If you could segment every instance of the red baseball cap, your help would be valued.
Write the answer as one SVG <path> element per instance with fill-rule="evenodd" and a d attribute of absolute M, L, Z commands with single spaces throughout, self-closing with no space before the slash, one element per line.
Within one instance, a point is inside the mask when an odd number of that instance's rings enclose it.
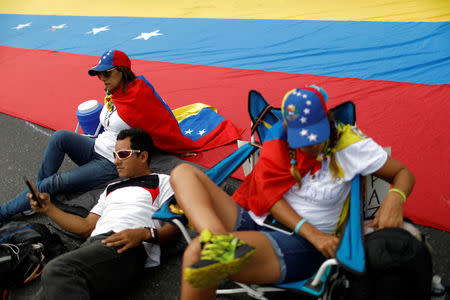
<path fill-rule="evenodd" d="M 127 55 L 123 52 L 119 50 L 108 50 L 101 56 L 99 61 L 97 65 L 91 68 L 88 72 L 90 76 L 96 76 L 98 71 L 103 71 L 111 69 L 115 67 L 123 66 L 131 69 L 131 62 Z"/>

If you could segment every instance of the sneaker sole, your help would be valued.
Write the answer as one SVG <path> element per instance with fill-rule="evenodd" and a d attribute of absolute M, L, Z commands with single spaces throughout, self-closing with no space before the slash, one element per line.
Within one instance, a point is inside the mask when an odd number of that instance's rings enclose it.
<path fill-rule="evenodd" d="M 207 289 L 217 285 L 221 280 L 226 278 L 231 275 L 235 274 L 241 271 L 250 261 L 257 249 L 253 249 L 242 257 L 234 260 L 228 263 L 218 263 L 208 266 L 203 267 L 198 269 L 194 268 L 186 268 L 183 273 L 183 279 L 188 282 L 195 288 L 203 289 Z"/>

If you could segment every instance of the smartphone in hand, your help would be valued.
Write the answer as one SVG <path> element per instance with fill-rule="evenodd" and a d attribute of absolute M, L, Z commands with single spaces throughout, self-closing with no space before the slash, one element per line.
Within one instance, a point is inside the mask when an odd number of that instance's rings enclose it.
<path fill-rule="evenodd" d="M 23 178 L 25 182 L 28 187 L 29 190 L 32 195 L 33 200 L 37 202 L 38 206 L 38 207 L 42 207 L 38 196 L 38 192 L 36 188 L 32 182 L 30 181 L 24 176 Z"/>
<path fill-rule="evenodd" d="M 293 235 L 294 233 L 291 229 L 284 225 L 278 222 L 272 215 L 268 215 L 265 219 L 263 223 L 263 226 L 270 228 L 270 229 L 278 231 L 288 235 Z"/>

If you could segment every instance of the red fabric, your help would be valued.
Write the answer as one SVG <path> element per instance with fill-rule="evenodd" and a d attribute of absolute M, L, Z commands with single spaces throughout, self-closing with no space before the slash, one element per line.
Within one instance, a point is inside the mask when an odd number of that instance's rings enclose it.
<path fill-rule="evenodd" d="M 287 142 L 281 139 L 273 139 L 265 142 L 259 158 L 253 170 L 245 179 L 241 185 L 232 196 L 235 201 L 241 205 L 244 209 L 249 210 L 260 216 L 269 211 L 272 206 L 295 184 L 297 183 L 290 173 L 290 160 Z M 297 149 L 297 166 L 303 178 L 309 171 L 312 175 L 321 168 L 321 163 L 316 160 L 316 158 Z"/>
<path fill-rule="evenodd" d="M 124 66 L 130 68 L 131 68 L 131 62 L 127 55 L 123 52 L 119 50 L 115 50 L 114 53 L 113 60 L 113 64 L 116 66 Z"/>
<path fill-rule="evenodd" d="M 144 74 L 172 109 L 196 102 L 206 103 L 218 108 L 220 114 L 239 128 L 249 128 L 250 124 L 247 109 L 248 92 L 252 89 L 259 91 L 274 107 L 279 107 L 284 94 L 295 87 L 315 84 L 325 89 L 329 97 L 328 106 L 332 107 L 347 100 L 351 100 L 356 104 L 358 128 L 384 147 L 390 146 L 393 157 L 406 165 L 414 173 L 416 184 L 404 207 L 404 215 L 418 224 L 450 231 L 450 190 L 447 185 L 450 174 L 450 160 L 446 150 L 450 148 L 447 130 L 450 126 L 450 100 L 450 84 L 432 85 L 387 81 L 259 71 L 139 60 L 132 60 L 133 70 L 136 74 Z M 98 56 L 81 55 L 45 50 L 34 50 L 0 46 L 0 61 L 2 68 L 0 75 L 0 111 L 55 130 L 60 129 L 74 130 L 77 122 L 75 113 L 79 104 L 88 99 L 102 100 L 104 96 L 102 83 L 94 77 L 88 76 L 87 70 L 98 62 Z M 201 152 L 189 160 L 210 168 L 238 147 L 234 144 Z M 248 141 L 250 133 L 248 129 L 242 138 Z M 241 171 L 238 178 L 243 178 Z"/>
<path fill-rule="evenodd" d="M 130 126 L 134 128 L 141 128 L 151 135 L 155 145 L 160 149 L 168 152 L 177 153 L 206 150 L 218 147 L 232 142 L 238 139 L 240 134 L 230 121 L 224 120 L 215 129 L 196 141 L 184 136 L 183 136 L 177 121 L 173 115 L 164 105 L 158 97 L 154 93 L 151 87 L 146 84 L 142 79 L 138 78 L 133 82 L 129 83 L 125 94 L 122 89 L 117 90 L 112 96 L 113 101 L 116 106 L 119 116 Z"/>

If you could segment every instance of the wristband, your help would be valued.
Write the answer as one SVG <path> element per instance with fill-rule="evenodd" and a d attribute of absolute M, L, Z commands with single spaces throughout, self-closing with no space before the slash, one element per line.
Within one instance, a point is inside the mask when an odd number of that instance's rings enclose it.
<path fill-rule="evenodd" d="M 294 232 L 298 235 L 299 235 L 299 231 L 302 225 L 307 222 L 307 220 L 303 218 L 303 219 L 300 220 L 295 227 Z"/>
<path fill-rule="evenodd" d="M 153 228 L 147 227 L 143 227 L 150 231 L 151 234 L 151 238 L 145 241 L 148 242 L 154 242 L 158 239 L 157 230 Z"/>
<path fill-rule="evenodd" d="M 406 197 L 407 198 L 404 192 L 399 189 L 396 188 L 392 188 L 388 191 L 391 192 L 395 192 L 399 194 L 400 195 L 401 195 L 403 203 L 407 202 L 406 201 Z"/>

